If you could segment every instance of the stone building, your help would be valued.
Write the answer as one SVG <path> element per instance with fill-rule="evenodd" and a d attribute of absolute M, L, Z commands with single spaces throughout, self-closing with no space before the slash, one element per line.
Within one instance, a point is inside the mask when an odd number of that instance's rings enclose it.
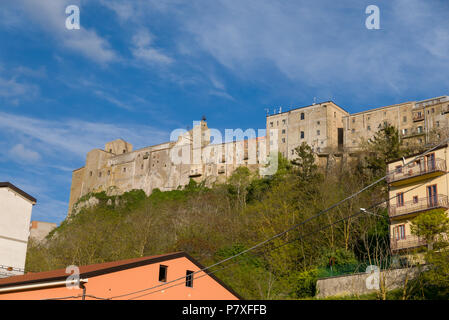
<path fill-rule="evenodd" d="M 321 167 L 328 168 L 332 165 L 349 159 L 360 150 L 362 143 L 370 138 L 384 125 L 388 123 L 397 127 L 406 145 L 428 143 L 443 134 L 449 137 L 449 96 L 443 96 L 422 101 L 409 102 L 377 108 L 351 114 L 331 101 L 311 105 L 273 114 L 266 117 L 266 137 L 242 136 L 236 139 L 227 140 L 223 143 L 211 143 L 211 137 L 215 137 L 216 132 L 211 132 L 205 120 L 196 123 L 193 129 L 178 136 L 176 140 L 135 150 L 131 144 L 121 139 L 106 143 L 105 148 L 92 150 L 87 154 L 85 166 L 73 171 L 69 208 L 69 216 L 74 205 L 82 196 L 92 192 L 105 191 L 118 194 L 134 189 L 142 189 L 148 195 L 156 188 L 165 191 L 173 190 L 188 184 L 190 180 L 205 181 L 209 185 L 216 181 L 223 182 L 240 166 L 246 166 L 252 170 L 262 170 L 267 163 L 267 156 L 279 153 L 291 161 L 297 156 L 293 150 L 304 142 L 311 146 L 316 155 L 317 162 Z"/>
<path fill-rule="evenodd" d="M 259 159 L 266 159 L 265 152 L 265 137 L 253 138 L 241 141 L 233 141 L 215 144 L 210 143 L 210 131 L 205 120 L 196 123 L 192 130 L 179 135 L 177 140 L 143 148 L 135 151 L 131 144 L 121 139 L 106 143 L 105 149 L 94 149 L 87 153 L 85 166 L 73 171 L 69 204 L 68 217 L 72 214 L 74 205 L 80 198 L 89 193 L 105 191 L 109 194 L 118 194 L 135 189 L 142 189 L 148 196 L 156 187 L 162 191 L 169 191 L 187 185 L 191 179 L 199 182 L 204 180 L 207 186 L 215 182 L 224 182 L 234 171 L 238 166 L 245 166 L 252 170 L 258 170 L 260 166 Z"/>
<path fill-rule="evenodd" d="M 349 152 L 359 150 L 361 142 L 370 138 L 381 128 L 387 123 L 394 126 L 398 129 L 401 139 L 403 139 L 405 145 L 422 144 L 429 143 L 431 139 L 436 138 L 432 135 L 437 132 L 443 132 L 449 129 L 449 96 L 443 96 L 422 101 L 412 102 L 407 102 L 399 104 L 377 108 L 353 114 L 348 115 L 344 117 L 344 140 L 345 150 Z"/>
<path fill-rule="evenodd" d="M 38 243 L 42 243 L 45 242 L 45 239 L 49 233 L 57 227 L 57 224 L 48 222 L 39 221 L 33 220 L 35 221 L 31 221 L 29 228 L 29 239 L 34 241 Z"/>
<path fill-rule="evenodd" d="M 277 113 L 266 117 L 267 139 L 268 149 L 271 151 L 277 144 L 278 151 L 285 157 L 290 160 L 295 158 L 294 149 L 305 142 L 318 154 L 325 153 L 342 151 L 344 146 L 343 133 L 343 118 L 349 115 L 349 113 L 331 101 L 321 103 Z"/>

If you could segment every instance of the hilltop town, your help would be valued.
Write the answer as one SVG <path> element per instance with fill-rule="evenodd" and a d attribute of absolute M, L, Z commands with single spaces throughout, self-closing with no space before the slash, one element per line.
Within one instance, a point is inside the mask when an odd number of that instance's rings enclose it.
<path fill-rule="evenodd" d="M 289 160 L 293 160 L 298 156 L 293 151 L 303 143 L 309 144 L 315 154 L 317 164 L 324 168 L 355 158 L 364 143 L 374 136 L 377 131 L 388 124 L 397 128 L 405 146 L 422 145 L 440 138 L 435 135 L 446 135 L 449 130 L 449 96 L 442 96 L 421 101 L 415 101 L 376 108 L 352 114 L 330 101 L 284 111 L 279 110 L 266 116 L 266 136 L 258 137 L 243 136 L 228 142 L 210 144 L 211 134 L 205 119 L 196 123 L 193 129 L 179 136 L 178 140 L 134 150 L 131 143 L 120 139 L 106 143 L 104 149 L 93 149 L 87 154 L 85 165 L 73 171 L 68 213 L 68 217 L 72 214 L 74 205 L 85 195 L 94 192 L 106 191 L 110 194 L 119 194 L 135 189 L 142 189 L 148 195 L 156 188 L 162 191 L 175 190 L 188 184 L 191 178 L 197 182 L 206 181 L 208 186 L 215 182 L 225 182 L 239 166 L 245 166 L 254 171 L 265 167 L 268 162 L 267 157 L 279 152 Z M 187 156 L 187 161 L 176 161 L 179 152 Z"/>

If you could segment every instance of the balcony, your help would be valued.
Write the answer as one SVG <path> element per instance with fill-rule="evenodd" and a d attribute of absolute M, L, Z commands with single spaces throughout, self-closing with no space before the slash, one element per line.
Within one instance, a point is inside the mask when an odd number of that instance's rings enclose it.
<path fill-rule="evenodd" d="M 401 133 L 401 137 L 404 139 L 411 138 L 417 136 L 425 135 L 425 133 L 423 129 L 413 128 L 406 131 L 407 132 L 402 131 Z"/>
<path fill-rule="evenodd" d="M 419 121 L 425 120 L 424 119 L 424 112 L 420 113 L 422 112 L 417 113 L 413 114 L 413 120 L 414 122 Z"/>
<path fill-rule="evenodd" d="M 413 182 L 442 175 L 446 173 L 446 160 L 437 158 L 433 161 L 427 161 L 423 159 L 418 163 L 412 163 L 405 167 L 403 167 L 390 171 L 387 177 L 387 182 L 393 186 L 396 186 Z"/>
<path fill-rule="evenodd" d="M 390 205 L 389 210 L 389 215 L 391 219 L 398 217 L 402 217 L 408 215 L 417 214 L 417 213 L 433 209 L 443 208 L 444 209 L 449 209 L 448 197 L 445 195 L 437 195 L 429 198 L 420 198 L 415 201 L 410 201 L 404 202 L 404 204 L 399 206 L 397 205 Z"/>
<path fill-rule="evenodd" d="M 403 250 L 415 248 L 422 246 L 424 246 L 428 243 L 422 238 L 413 235 L 409 235 L 404 239 L 400 239 L 400 240 L 393 238 L 390 239 L 390 247 L 393 252 Z"/>

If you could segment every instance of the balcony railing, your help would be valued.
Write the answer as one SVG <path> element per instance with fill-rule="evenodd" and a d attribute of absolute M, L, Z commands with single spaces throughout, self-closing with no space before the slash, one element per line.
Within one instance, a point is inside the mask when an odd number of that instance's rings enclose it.
<path fill-rule="evenodd" d="M 407 132 L 401 131 L 401 137 L 404 138 L 409 138 L 414 136 L 425 135 L 425 133 L 423 129 L 413 128 L 411 128 L 406 131 Z"/>
<path fill-rule="evenodd" d="M 420 164 L 414 163 L 407 166 L 403 167 L 390 171 L 387 177 L 387 182 L 390 183 L 401 180 L 430 173 L 441 171 L 439 172 L 446 172 L 446 161 L 442 159 L 436 159 L 433 161 L 427 161 L 423 159 Z"/>
<path fill-rule="evenodd" d="M 424 120 L 424 112 L 422 113 L 415 113 L 413 116 L 413 121 L 419 121 Z"/>
<path fill-rule="evenodd" d="M 400 239 L 400 240 L 393 238 L 390 239 L 390 247 L 392 251 L 396 251 L 401 250 L 415 248 L 417 247 L 426 245 L 426 241 L 422 238 L 415 236 L 408 235 L 405 239 Z"/>
<path fill-rule="evenodd" d="M 405 202 L 401 205 L 390 205 L 389 211 L 389 215 L 391 218 L 403 215 L 410 214 L 422 211 L 439 208 L 449 208 L 448 197 L 445 195 L 439 195 L 441 194 L 426 198 L 420 198 L 415 201 L 409 201 Z M 390 201 L 396 201 L 395 199 Z"/>

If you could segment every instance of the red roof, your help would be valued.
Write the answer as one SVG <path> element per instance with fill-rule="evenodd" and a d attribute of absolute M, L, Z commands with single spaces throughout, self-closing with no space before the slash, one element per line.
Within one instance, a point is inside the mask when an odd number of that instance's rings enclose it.
<path fill-rule="evenodd" d="M 137 258 L 123 260 L 89 265 L 79 267 L 80 275 L 85 277 L 98 275 L 122 270 L 149 264 L 155 263 L 166 260 L 187 256 L 187 254 L 183 252 L 176 252 L 173 253 Z M 69 275 L 66 271 L 66 269 L 59 269 L 55 270 L 35 273 L 30 273 L 22 275 L 8 277 L 6 278 L 0 279 L 0 287 L 6 287 L 14 285 L 61 280 L 66 279 Z"/>

